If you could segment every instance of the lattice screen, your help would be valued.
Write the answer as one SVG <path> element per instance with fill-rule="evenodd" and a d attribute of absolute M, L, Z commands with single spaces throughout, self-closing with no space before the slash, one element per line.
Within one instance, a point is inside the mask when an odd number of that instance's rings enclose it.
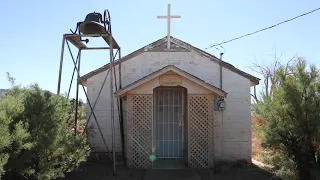
<path fill-rule="evenodd" d="M 213 119 L 213 99 L 214 99 L 213 95 L 188 95 L 188 162 L 190 167 L 199 168 L 210 168 L 213 166 L 214 150 L 214 137 L 213 130 L 214 132 Z"/>
<path fill-rule="evenodd" d="M 129 167 L 140 168 L 149 168 L 153 166 L 149 158 L 152 153 L 152 110 L 153 106 L 152 99 L 152 95 L 128 95 L 127 98 L 127 141 L 127 158 Z"/>

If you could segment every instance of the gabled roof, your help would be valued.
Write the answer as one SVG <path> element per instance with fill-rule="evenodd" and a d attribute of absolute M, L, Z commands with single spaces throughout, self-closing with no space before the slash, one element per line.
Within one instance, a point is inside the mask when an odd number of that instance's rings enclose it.
<path fill-rule="evenodd" d="M 156 51 L 169 52 L 184 51 L 193 52 L 199 55 L 207 58 L 211 60 L 219 63 L 220 59 L 204 51 L 185 42 L 176 38 L 172 37 L 170 39 L 172 43 L 171 45 L 171 49 L 167 49 L 163 47 L 166 43 L 168 38 L 164 37 L 141 48 L 121 58 L 120 61 L 118 60 L 115 61 L 114 65 L 116 65 L 120 63 L 133 58 L 145 52 L 152 52 Z M 222 65 L 223 67 L 232 71 L 248 79 L 253 83 L 251 84 L 258 85 L 260 80 L 260 79 L 245 72 L 238 69 L 232 65 L 224 61 L 222 61 Z M 93 71 L 92 71 L 81 77 L 82 82 L 84 82 L 88 79 L 108 69 L 109 69 L 109 64 L 107 64 L 103 66 Z"/>
<path fill-rule="evenodd" d="M 212 85 L 207 83 L 199 78 L 184 71 L 172 65 L 169 65 L 165 67 L 146 76 L 130 84 L 123 88 L 122 88 L 115 92 L 116 95 L 118 96 L 122 96 L 126 94 L 127 92 L 136 88 L 143 84 L 168 72 L 171 71 L 195 83 L 219 95 L 219 96 L 226 97 L 227 93 L 224 91 Z"/>

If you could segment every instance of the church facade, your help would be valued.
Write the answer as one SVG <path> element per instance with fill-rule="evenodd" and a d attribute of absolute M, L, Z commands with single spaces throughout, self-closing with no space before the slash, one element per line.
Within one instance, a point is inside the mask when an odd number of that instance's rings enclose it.
<path fill-rule="evenodd" d="M 87 87 L 89 100 L 93 105 L 97 98 L 97 102 L 94 111 L 110 152 L 112 143 L 112 130 L 110 118 L 110 101 L 114 101 L 115 107 L 114 115 L 115 119 L 116 135 L 115 149 L 117 153 L 125 153 L 128 167 L 141 168 L 171 168 L 180 167 L 209 168 L 213 166 L 215 161 L 224 160 L 237 160 L 244 159 L 251 162 L 251 131 L 250 90 L 252 86 L 259 84 L 259 79 L 238 69 L 230 64 L 220 60 L 216 57 L 174 37 L 170 37 L 170 49 L 166 48 L 168 39 L 165 37 L 145 46 L 115 62 L 115 73 L 117 78 L 113 86 L 122 86 L 114 91 L 114 97 L 110 97 L 109 78 L 103 82 L 108 72 L 109 64 L 82 76 L 82 81 Z M 88 132 L 88 140 L 93 152 L 107 152 L 106 148 L 99 132 L 93 116 L 91 116 L 88 126 L 93 130 Z M 124 141 L 125 147 L 122 151 L 121 142 L 121 136 L 119 123 L 120 115 L 123 119 L 124 125 Z M 121 98 L 122 104 L 121 110 L 117 104 Z M 91 109 L 87 106 L 87 115 L 91 114 Z M 149 158 L 153 156 L 157 159 Z"/>

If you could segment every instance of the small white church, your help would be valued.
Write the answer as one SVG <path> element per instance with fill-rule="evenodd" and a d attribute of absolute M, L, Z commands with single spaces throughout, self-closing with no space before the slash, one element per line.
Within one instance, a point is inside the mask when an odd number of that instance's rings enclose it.
<path fill-rule="evenodd" d="M 128 167 L 137 168 L 178 168 L 182 167 L 203 168 L 211 168 L 217 160 L 246 160 L 251 162 L 251 120 L 250 101 L 251 97 L 250 90 L 252 86 L 258 85 L 260 79 L 240 70 L 212 55 L 170 35 L 170 25 L 168 31 L 168 36 L 151 43 L 135 51 L 120 59 L 115 61 L 115 72 L 117 79 L 114 83 L 120 87 L 111 98 L 109 77 L 97 99 L 99 91 L 108 72 L 109 64 L 95 70 L 81 77 L 82 82 L 86 85 L 89 101 L 93 104 L 98 98 L 94 111 L 110 152 L 112 143 L 112 130 L 110 118 L 110 101 L 114 101 L 115 107 L 114 115 L 115 119 L 115 152 L 124 153 L 127 160 Z M 88 125 L 93 128 L 94 133 L 87 135 L 92 152 L 107 152 L 106 148 L 92 116 Z M 123 118 L 124 149 L 122 150 L 119 120 L 119 116 Z M 168 15 L 159 18 L 177 18 L 180 16 L 170 16 L 170 7 Z M 87 115 L 91 114 L 91 109 L 87 106 Z M 120 99 L 123 107 L 116 106 Z M 155 160 L 150 158 L 155 155 Z"/>

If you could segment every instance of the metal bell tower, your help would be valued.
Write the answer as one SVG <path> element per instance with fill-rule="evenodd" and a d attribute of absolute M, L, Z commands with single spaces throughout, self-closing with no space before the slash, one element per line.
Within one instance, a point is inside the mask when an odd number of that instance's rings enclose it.
<path fill-rule="evenodd" d="M 102 84 L 99 94 L 93 105 L 89 100 L 88 95 L 80 75 L 81 53 L 82 51 L 93 50 L 108 50 L 110 55 L 109 70 L 106 75 L 105 80 L 106 80 L 109 74 L 110 84 L 110 96 L 112 100 L 114 97 L 114 89 L 117 90 L 121 87 L 121 52 L 120 47 L 114 38 L 112 34 L 111 23 L 111 19 L 109 11 L 105 9 L 103 16 L 99 13 L 94 12 L 88 14 L 83 22 L 78 22 L 75 31 L 69 30 L 73 33 L 63 34 L 62 43 L 60 62 L 58 80 L 57 90 L 57 94 L 60 94 L 61 83 L 63 66 L 64 58 L 64 53 L 65 45 L 67 45 L 70 54 L 73 62 L 74 67 L 68 93 L 68 99 L 72 84 L 75 71 L 77 75 L 76 102 L 78 102 L 79 96 L 79 87 L 81 85 L 87 100 L 87 103 L 91 110 L 90 116 L 87 120 L 87 125 L 92 116 L 93 116 L 99 132 L 102 138 L 105 147 L 109 155 L 110 159 L 113 159 L 114 176 L 116 172 L 115 145 L 115 137 L 114 110 L 115 106 L 113 100 L 110 101 L 111 113 L 110 120 L 111 118 L 112 132 L 112 150 L 113 156 L 111 157 L 109 153 L 109 149 L 106 141 L 104 137 L 98 121 L 94 112 L 94 109 L 99 97 L 104 84 Z M 106 42 L 106 46 L 102 47 L 88 47 L 87 45 L 90 39 L 82 39 L 85 38 L 102 38 Z M 113 81 L 117 81 L 115 70 L 114 61 L 118 55 L 119 67 L 119 72 L 118 77 L 119 86 L 115 84 L 116 87 L 113 86 Z M 123 122 L 122 113 L 120 113 L 119 118 L 122 140 L 122 148 L 124 147 L 123 136 Z M 69 43 L 70 43 L 79 50 L 78 51 L 76 61 L 73 55 Z M 77 130 L 77 121 L 78 103 L 76 103 L 75 111 L 75 133 Z M 118 112 L 122 112 L 122 104 L 121 99 L 117 99 L 117 104 Z"/>

